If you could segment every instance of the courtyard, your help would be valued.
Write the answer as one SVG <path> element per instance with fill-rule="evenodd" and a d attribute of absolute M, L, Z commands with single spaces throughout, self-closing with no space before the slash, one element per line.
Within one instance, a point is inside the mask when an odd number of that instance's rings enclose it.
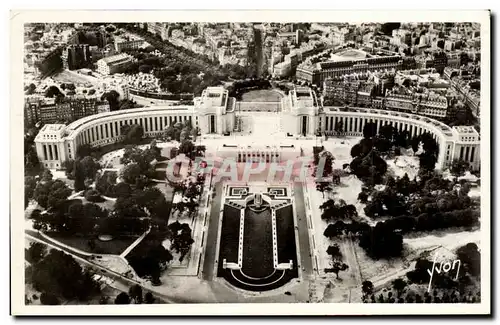
<path fill-rule="evenodd" d="M 241 101 L 246 102 L 279 102 L 283 96 L 277 91 L 270 89 L 260 89 L 258 90 L 253 90 L 243 93 Z"/>

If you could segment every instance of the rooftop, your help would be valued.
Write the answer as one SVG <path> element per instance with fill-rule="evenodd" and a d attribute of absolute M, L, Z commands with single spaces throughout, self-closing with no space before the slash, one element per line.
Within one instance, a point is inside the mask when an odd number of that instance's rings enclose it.
<path fill-rule="evenodd" d="M 453 126 L 453 129 L 457 131 L 458 133 L 465 134 L 479 134 L 473 126 Z"/>
<path fill-rule="evenodd" d="M 224 106 L 226 99 L 226 92 L 224 88 L 222 87 L 208 87 L 203 91 L 202 98 L 202 103 L 206 104 L 210 104 L 210 106 Z"/>
<path fill-rule="evenodd" d="M 335 62 L 348 61 L 359 60 L 364 59 L 369 56 L 369 54 L 363 51 L 354 49 L 349 49 L 338 53 L 332 54 L 331 59 L 331 61 Z"/>
<path fill-rule="evenodd" d="M 63 124 L 47 124 L 43 126 L 43 128 L 39 131 L 42 132 L 56 132 L 61 130 L 65 128 L 65 125 Z"/>
<path fill-rule="evenodd" d="M 102 59 L 101 60 L 107 64 L 111 64 L 120 61 L 130 58 L 130 56 L 129 55 L 125 53 L 122 53 L 117 55 L 106 57 Z"/>

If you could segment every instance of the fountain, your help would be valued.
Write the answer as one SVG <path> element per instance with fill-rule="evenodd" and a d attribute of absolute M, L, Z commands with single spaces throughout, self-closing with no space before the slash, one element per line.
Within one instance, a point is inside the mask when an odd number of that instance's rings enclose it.
<path fill-rule="evenodd" d="M 263 211 L 270 207 L 270 204 L 263 199 L 262 194 L 258 193 L 256 193 L 251 200 L 248 201 L 247 207 L 254 212 L 258 213 Z"/>

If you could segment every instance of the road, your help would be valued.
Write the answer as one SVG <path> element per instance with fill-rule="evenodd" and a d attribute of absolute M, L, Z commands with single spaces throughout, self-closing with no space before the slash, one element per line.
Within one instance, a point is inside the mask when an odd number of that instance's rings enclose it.
<path fill-rule="evenodd" d="M 207 238 L 206 243 L 202 279 L 211 281 L 216 275 L 214 273 L 215 263 L 217 251 L 218 231 L 219 227 L 219 215 L 221 207 L 221 200 L 222 182 L 218 182 L 214 187 L 214 190 L 216 194 L 214 199 L 212 200 L 212 204 L 210 214 L 208 217 L 208 228 L 206 233 Z"/>
<path fill-rule="evenodd" d="M 297 223 L 299 238 L 298 249 L 300 252 L 300 266 L 303 271 L 303 276 L 304 278 L 308 277 L 312 275 L 314 270 L 313 268 L 309 238 L 309 229 L 307 223 L 307 219 L 306 212 L 304 204 L 304 197 L 303 190 L 302 186 L 307 186 L 302 183 L 296 182 L 294 183 L 295 201 L 295 206 L 297 218 Z"/>
<path fill-rule="evenodd" d="M 257 66 L 257 77 L 261 77 L 263 73 L 264 64 L 265 60 L 264 61 L 263 44 L 263 35 L 264 31 L 263 30 L 262 25 L 254 25 L 253 29 L 254 33 L 254 38 L 255 48 L 254 59 Z"/>

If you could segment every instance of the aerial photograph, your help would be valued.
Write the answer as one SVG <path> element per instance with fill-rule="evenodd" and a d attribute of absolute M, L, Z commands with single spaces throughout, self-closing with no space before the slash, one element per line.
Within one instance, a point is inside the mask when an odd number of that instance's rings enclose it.
<path fill-rule="evenodd" d="M 475 22 L 226 22 L 89 22 L 24 23 L 23 57 L 24 217 L 17 216 L 24 226 L 24 273 L 24 300 L 25 305 L 86 305 L 247 303 L 476 304 L 482 303 L 481 274 L 482 243 L 481 194 L 481 108 L 489 111 L 489 103 L 481 103 L 481 23 Z"/>

